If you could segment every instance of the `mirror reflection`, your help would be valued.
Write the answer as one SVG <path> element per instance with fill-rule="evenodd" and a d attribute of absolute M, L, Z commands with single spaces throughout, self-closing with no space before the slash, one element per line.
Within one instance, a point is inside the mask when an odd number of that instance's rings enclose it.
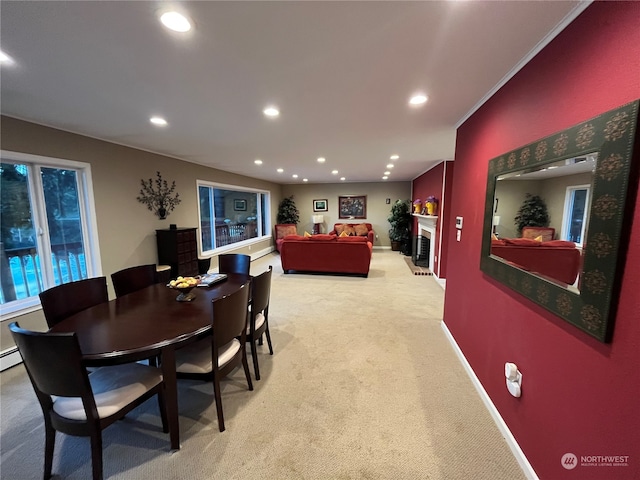
<path fill-rule="evenodd" d="M 527 271 L 568 289 L 578 293 L 583 262 L 583 250 L 586 243 L 594 176 L 598 154 L 594 153 L 563 160 L 537 167 L 507 173 L 496 177 L 491 235 L 491 255 L 515 267 Z"/>

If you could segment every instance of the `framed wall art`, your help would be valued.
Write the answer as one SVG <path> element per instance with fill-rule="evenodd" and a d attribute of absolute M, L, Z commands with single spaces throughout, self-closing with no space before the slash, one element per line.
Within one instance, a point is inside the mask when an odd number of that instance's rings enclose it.
<path fill-rule="evenodd" d="M 345 196 L 339 196 L 339 219 L 366 219 L 366 195 L 355 196 L 353 195 L 349 195 Z"/>
<path fill-rule="evenodd" d="M 314 199 L 313 202 L 313 211 L 316 212 L 324 212 L 328 211 L 328 200 L 326 199 Z"/>

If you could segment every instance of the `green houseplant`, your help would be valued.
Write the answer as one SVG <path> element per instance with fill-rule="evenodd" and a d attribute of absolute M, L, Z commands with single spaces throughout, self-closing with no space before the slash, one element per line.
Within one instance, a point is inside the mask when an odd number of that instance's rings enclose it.
<path fill-rule="evenodd" d="M 410 251 L 410 238 L 412 222 L 411 209 L 411 200 L 397 200 L 392 206 L 388 220 L 391 226 L 389 232 L 389 236 L 391 243 L 392 251 L 401 251 L 406 254 L 407 251 Z"/>
<path fill-rule="evenodd" d="M 278 209 L 277 216 L 277 224 L 293 224 L 297 225 L 299 222 L 299 211 L 296 206 L 294 200 L 294 196 L 292 195 L 285 198 L 280 202 Z"/>
<path fill-rule="evenodd" d="M 514 218 L 514 222 L 517 228 L 518 234 L 520 237 L 522 234 L 522 229 L 525 227 L 548 227 L 550 222 L 547 206 L 543 199 L 539 196 L 526 193 L 525 198 L 517 214 Z"/>

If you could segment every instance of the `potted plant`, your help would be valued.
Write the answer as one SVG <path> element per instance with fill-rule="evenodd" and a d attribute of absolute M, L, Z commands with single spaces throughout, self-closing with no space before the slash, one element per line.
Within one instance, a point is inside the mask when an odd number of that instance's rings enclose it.
<path fill-rule="evenodd" d="M 410 251 L 410 237 L 412 221 L 413 221 L 411 214 L 411 204 L 410 200 L 398 200 L 393 204 L 388 220 L 391 225 L 391 229 L 389 231 L 389 236 L 391 243 L 392 251 L 401 251 L 405 253 L 409 249 Z"/>
<path fill-rule="evenodd" d="M 294 196 L 292 195 L 281 201 L 278 208 L 277 217 L 277 224 L 293 224 L 297 225 L 299 222 L 299 211 L 296 206 L 294 200 Z"/>
<path fill-rule="evenodd" d="M 547 206 L 543 199 L 539 196 L 526 193 L 525 198 L 514 220 L 519 236 L 523 235 L 521 230 L 525 227 L 549 227 L 550 221 Z"/>
<path fill-rule="evenodd" d="M 435 196 L 431 195 L 429 196 L 428 196 L 426 200 L 426 204 L 427 214 L 431 216 L 435 213 L 437 207 L 438 201 Z"/>

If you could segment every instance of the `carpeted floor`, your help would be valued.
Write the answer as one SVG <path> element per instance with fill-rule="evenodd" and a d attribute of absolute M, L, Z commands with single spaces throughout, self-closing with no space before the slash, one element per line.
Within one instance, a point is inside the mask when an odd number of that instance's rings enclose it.
<path fill-rule="evenodd" d="M 210 384 L 192 381 L 179 381 L 181 450 L 170 453 L 168 436 L 161 432 L 156 400 L 148 402 L 104 432 L 104 477 L 112 479 L 274 479 L 459 479 L 516 480 L 525 477 L 441 330 L 443 291 L 432 276 L 415 276 L 409 270 L 403 256 L 391 251 L 375 251 L 369 277 L 283 274 L 277 254 L 271 254 L 252 263 L 253 275 L 273 265 L 270 323 L 275 353 L 269 357 L 266 345 L 259 350 L 262 380 L 254 382 L 255 391 L 247 391 L 242 372 L 237 369 L 224 384 L 222 397 L 227 431 L 219 433 Z M 16 480 L 42 479 L 44 439 L 41 412 L 21 364 L 0 374 L 1 398 L 0 478 Z M 91 470 L 89 440 L 58 434 L 53 478 L 89 479 Z"/>

